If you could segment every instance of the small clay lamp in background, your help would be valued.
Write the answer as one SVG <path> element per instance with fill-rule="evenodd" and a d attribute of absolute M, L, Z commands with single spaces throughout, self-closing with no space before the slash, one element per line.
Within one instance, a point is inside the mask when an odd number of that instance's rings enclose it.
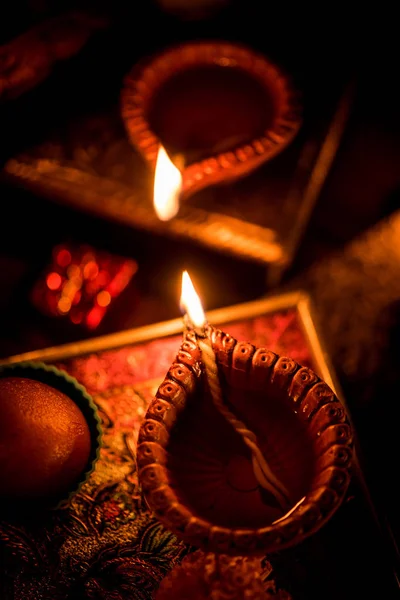
<path fill-rule="evenodd" d="M 311 369 L 302 367 L 290 358 L 278 356 L 266 348 L 256 348 L 250 343 L 238 342 L 229 335 L 204 323 L 200 332 L 200 323 L 189 315 L 193 328 L 186 329 L 183 342 L 174 361 L 149 408 L 139 433 L 137 456 L 140 481 L 149 507 L 163 524 L 186 542 L 209 552 L 246 556 L 278 551 L 297 544 L 320 529 L 340 506 L 350 481 L 352 452 L 352 431 L 343 406 L 332 391 Z M 211 362 L 215 363 L 224 411 L 216 400 Z M 284 503 L 274 489 L 284 490 Z M 255 453 L 262 468 L 260 473 L 255 464 Z"/>
<path fill-rule="evenodd" d="M 247 174 L 283 150 L 296 135 L 301 124 L 301 109 L 297 93 L 293 88 L 287 75 L 264 56 L 244 46 L 223 41 L 186 43 L 165 51 L 134 68 L 127 77 L 122 94 L 122 114 L 130 140 L 150 165 L 154 168 L 160 144 L 165 147 L 169 156 L 178 155 L 184 159 L 182 194 L 184 198 L 210 185 L 231 181 Z"/>
<path fill-rule="evenodd" d="M 0 366 L 0 501 L 2 506 L 19 510 L 54 507 L 74 493 L 91 472 L 97 459 L 101 435 L 100 423 L 95 406 L 83 387 L 74 379 L 56 368 L 39 363 L 21 363 L 14 365 Z"/>

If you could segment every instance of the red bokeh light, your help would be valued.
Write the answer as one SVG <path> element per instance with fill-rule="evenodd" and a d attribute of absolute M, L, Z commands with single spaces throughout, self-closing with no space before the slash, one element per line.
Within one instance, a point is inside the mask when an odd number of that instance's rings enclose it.
<path fill-rule="evenodd" d="M 68 266 L 71 262 L 72 258 L 71 254 L 68 249 L 64 248 L 60 248 L 56 253 L 56 261 L 59 266 L 63 268 Z"/>
<path fill-rule="evenodd" d="M 52 272 L 47 275 L 46 280 L 47 285 L 50 290 L 54 291 L 59 289 L 62 283 L 62 279 L 59 273 L 55 272 Z"/>
<path fill-rule="evenodd" d="M 96 306 L 89 311 L 86 316 L 86 322 L 87 326 L 89 329 L 93 329 L 97 328 L 105 313 L 105 312 L 104 308 L 103 308 Z"/>
<path fill-rule="evenodd" d="M 116 256 L 84 246 L 72 247 L 68 246 L 57 246 L 53 252 L 54 262 L 35 286 L 32 292 L 32 300 L 36 307 L 42 312 L 50 316 L 68 318 L 74 324 L 83 324 L 90 329 L 95 329 L 100 323 L 112 304 L 113 300 L 124 290 L 139 267 L 135 261 Z"/>

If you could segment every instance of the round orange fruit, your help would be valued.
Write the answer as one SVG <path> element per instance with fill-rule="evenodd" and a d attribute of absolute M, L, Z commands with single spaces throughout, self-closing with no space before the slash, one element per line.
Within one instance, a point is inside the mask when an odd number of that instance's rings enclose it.
<path fill-rule="evenodd" d="M 36 380 L 13 376 L 0 378 L 0 497 L 4 499 L 36 499 L 54 497 L 67 493 L 77 482 L 87 466 L 91 447 L 91 440 L 89 428 L 85 418 L 78 406 L 67 396 L 58 390 Z"/>

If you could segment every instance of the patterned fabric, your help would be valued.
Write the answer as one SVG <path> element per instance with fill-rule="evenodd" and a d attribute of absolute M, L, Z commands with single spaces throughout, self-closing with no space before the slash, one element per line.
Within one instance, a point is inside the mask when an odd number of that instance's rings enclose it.
<path fill-rule="evenodd" d="M 164 576 L 191 550 L 165 529 L 149 513 L 142 497 L 136 473 L 135 456 L 136 437 L 147 406 L 175 356 L 182 337 L 175 336 L 136 345 L 71 359 L 57 366 L 66 370 L 85 386 L 97 405 L 103 422 L 104 444 L 95 471 L 66 508 L 33 517 L 20 515 L 14 520 L 0 521 L 0 561 L 5 567 L 0 575 L 0 596 L 2 600 L 80 600 L 151 600 Z M 248 340 L 283 354 L 288 354 L 301 363 L 314 368 L 295 310 L 280 312 L 223 327 L 240 340 Z M 271 567 L 266 561 L 264 576 L 270 575 Z"/>

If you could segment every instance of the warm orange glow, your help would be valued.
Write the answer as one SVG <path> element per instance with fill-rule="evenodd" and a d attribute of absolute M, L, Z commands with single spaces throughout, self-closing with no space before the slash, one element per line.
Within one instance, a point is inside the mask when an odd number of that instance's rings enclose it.
<path fill-rule="evenodd" d="M 157 158 L 154 183 L 154 196 L 153 198 L 155 211 L 160 220 L 167 221 L 174 217 L 177 213 L 179 209 L 179 198 L 182 182 L 182 177 L 180 171 L 171 161 L 163 146 L 160 146 Z"/>
<path fill-rule="evenodd" d="M 106 307 L 110 304 L 111 300 L 111 296 L 109 292 L 105 290 L 101 290 L 97 295 L 97 301 L 98 305 L 102 307 Z"/>
<path fill-rule="evenodd" d="M 64 313 L 64 314 L 68 313 L 71 307 L 71 300 L 67 296 L 63 296 L 59 299 L 58 304 L 58 309 L 60 313 Z"/>
<path fill-rule="evenodd" d="M 182 275 L 182 288 L 180 304 L 187 314 L 189 319 L 195 328 L 201 328 L 205 326 L 206 322 L 206 317 L 199 297 L 195 290 L 193 284 L 187 271 L 184 271 Z"/>
<path fill-rule="evenodd" d="M 83 270 L 83 275 L 84 279 L 92 280 L 96 278 L 99 272 L 99 268 L 97 262 L 96 264 L 95 260 L 91 260 L 85 264 Z"/>

